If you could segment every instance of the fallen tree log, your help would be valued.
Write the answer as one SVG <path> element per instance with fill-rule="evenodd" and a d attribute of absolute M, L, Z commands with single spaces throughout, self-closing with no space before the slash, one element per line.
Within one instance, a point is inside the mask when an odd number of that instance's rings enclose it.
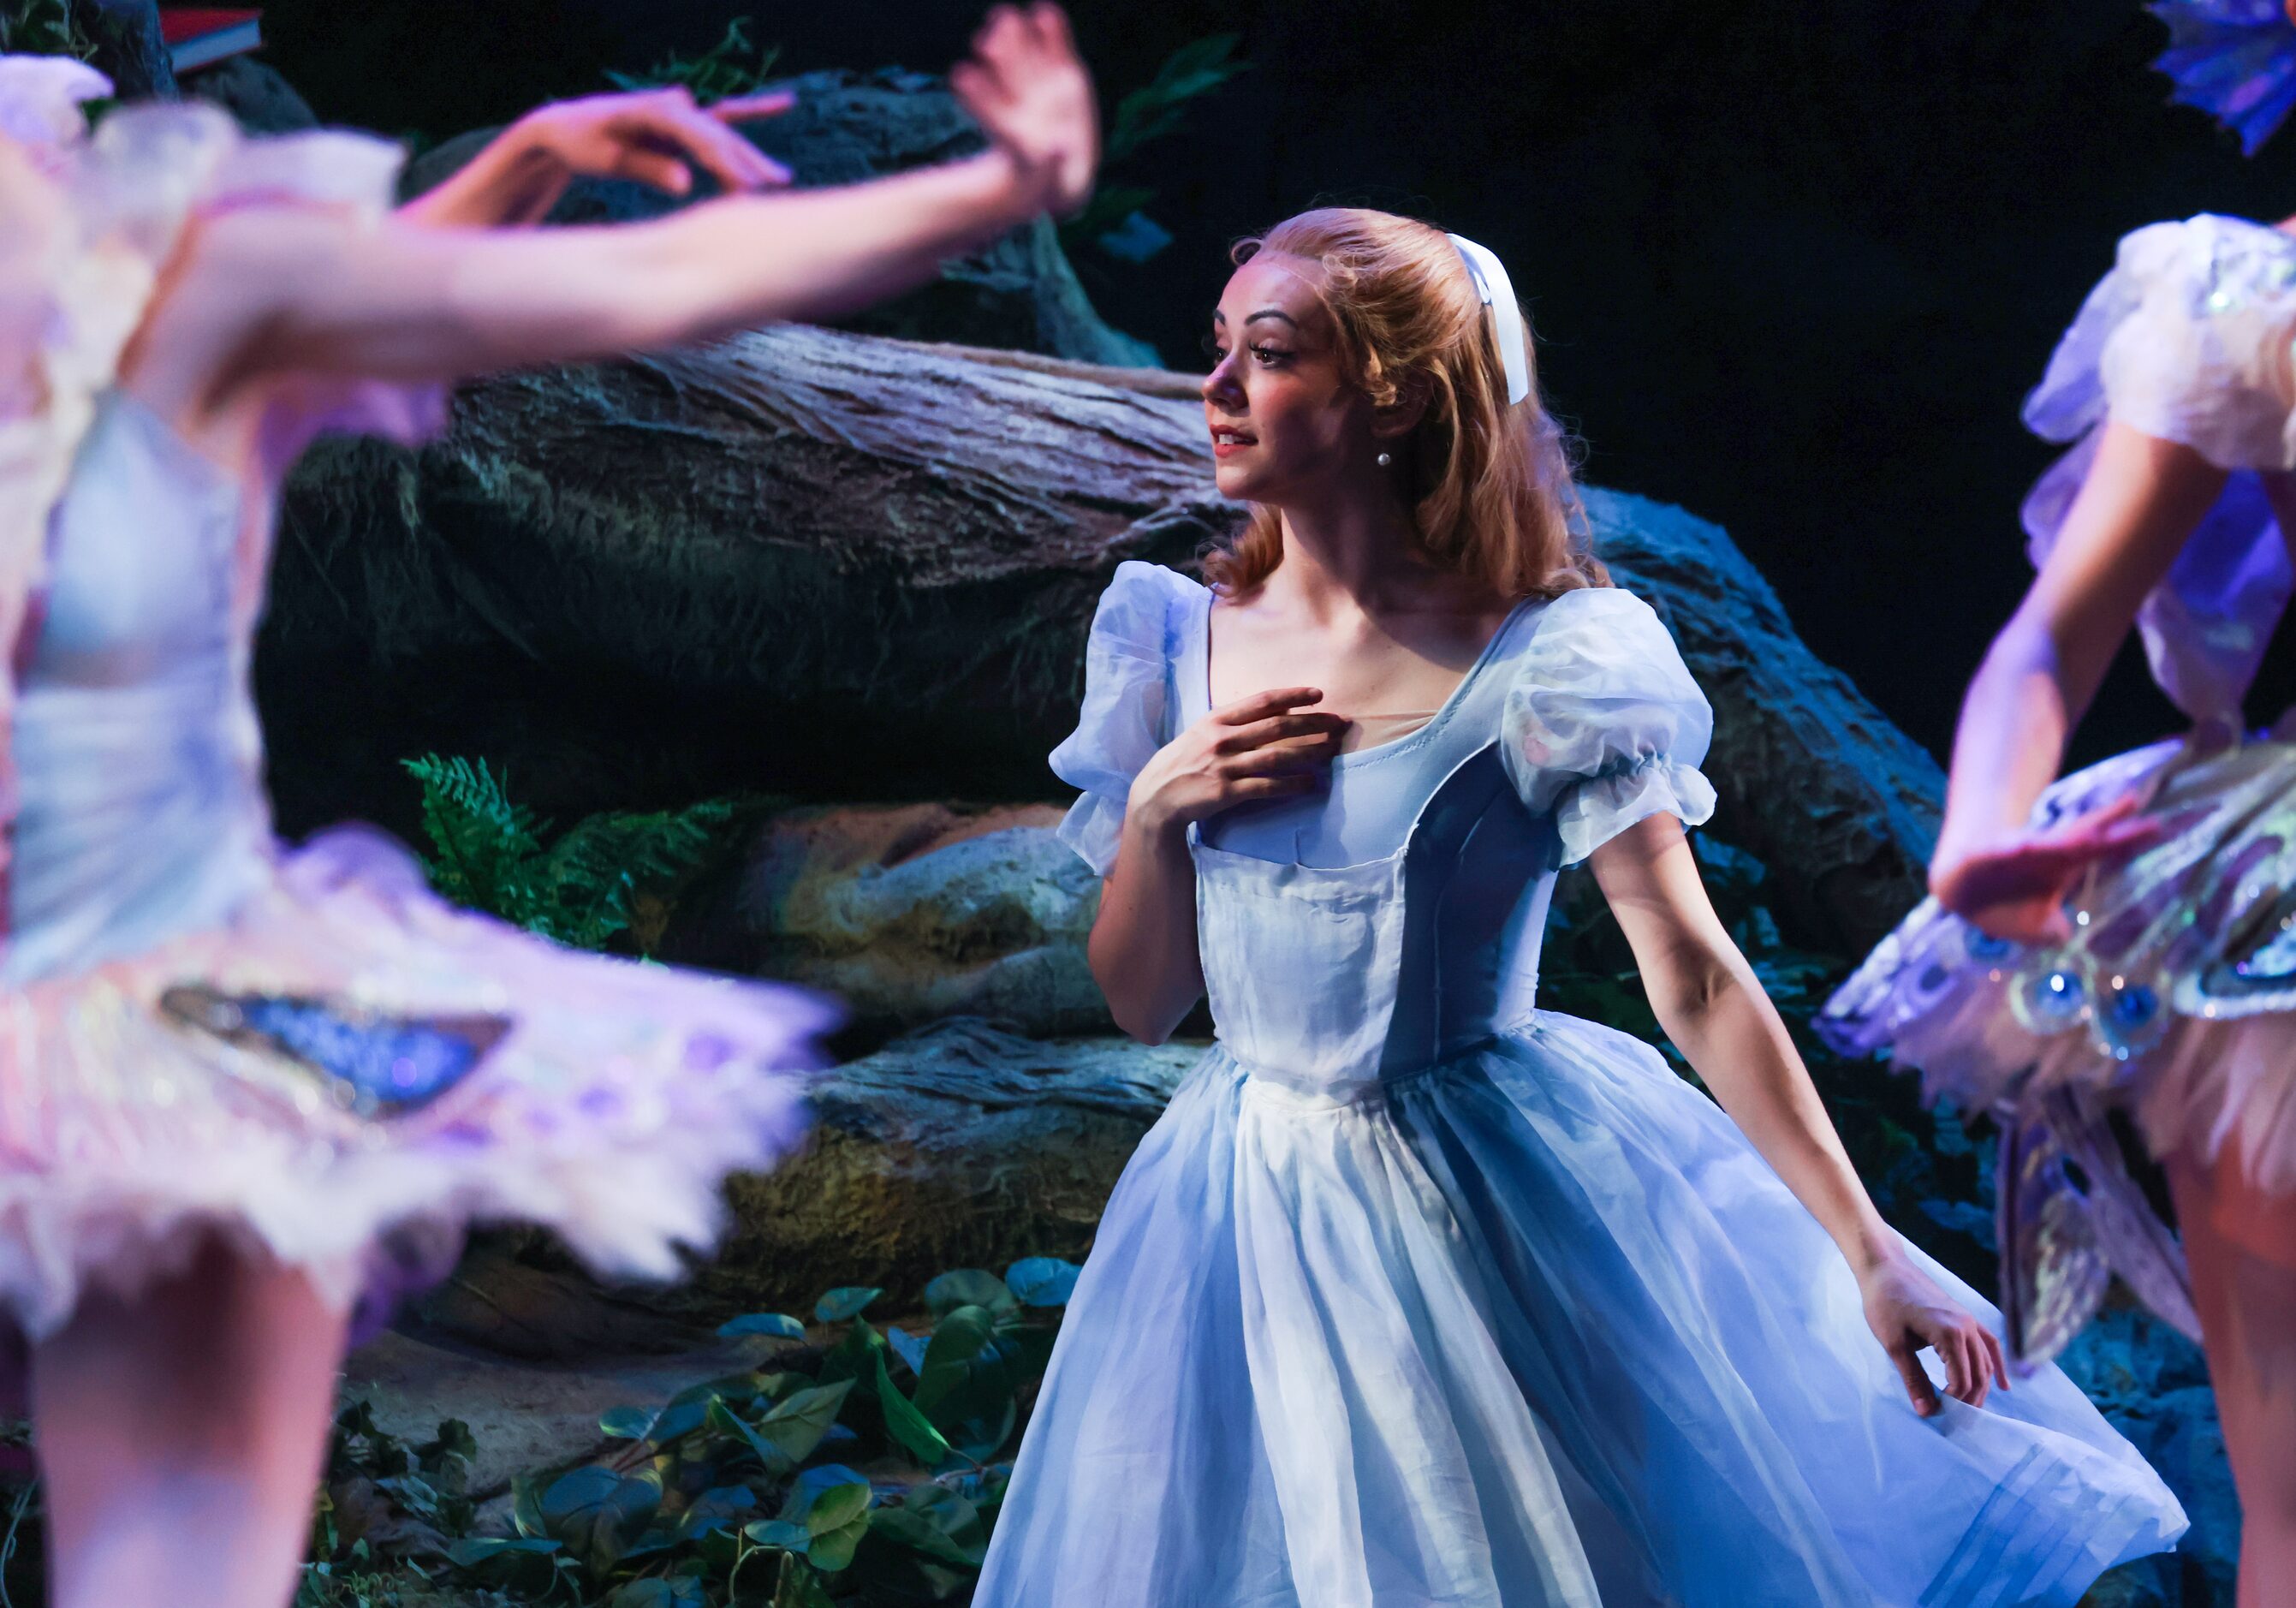
<path fill-rule="evenodd" d="M 753 789 L 821 800 L 1054 798 L 1044 756 L 1073 720 L 1086 622 L 1115 564 L 1130 557 L 1185 565 L 1241 516 L 1218 496 L 1192 378 L 789 326 L 668 356 L 496 379 L 466 390 L 445 439 L 412 454 L 368 441 L 324 447 L 290 481 L 274 603 L 258 666 L 283 823 L 293 830 L 360 813 L 409 829 L 415 800 L 395 761 L 434 748 L 505 762 L 520 795 L 554 816 Z M 1780 914 L 1806 941 L 1846 950 L 1870 943 L 1916 897 L 1940 793 L 1936 766 L 1796 638 L 1775 595 L 1719 528 L 1640 497 L 1588 492 L 1599 550 L 1664 612 L 1720 711 L 1712 767 L 1726 803 L 1716 829 L 1771 864 Z"/>

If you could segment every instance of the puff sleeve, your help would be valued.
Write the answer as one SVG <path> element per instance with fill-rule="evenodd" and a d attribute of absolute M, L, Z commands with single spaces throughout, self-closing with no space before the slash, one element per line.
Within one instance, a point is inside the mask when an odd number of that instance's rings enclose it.
<path fill-rule="evenodd" d="M 1554 816 L 1565 866 L 1583 860 L 1608 840 L 1651 815 L 1669 812 L 1693 827 L 1712 815 L 1715 791 L 1699 768 L 1713 734 L 1711 710 L 1656 613 L 1638 597 L 1615 588 L 1589 588 L 1565 594 L 1546 607 L 1516 669 L 1502 713 L 1502 757 L 1518 792 L 1531 810 Z"/>
<path fill-rule="evenodd" d="M 1051 767 L 1061 779 L 1082 792 L 1060 826 L 1058 837 L 1103 877 L 1113 866 L 1132 782 L 1148 760 L 1169 740 L 1173 693 L 1170 667 L 1179 608 L 1202 589 L 1198 583 L 1161 566 L 1132 560 L 1120 564 L 1098 604 L 1087 642 L 1086 690 L 1077 727 L 1051 754 Z"/>
<path fill-rule="evenodd" d="M 2296 242 L 2281 232 L 2240 219 L 2205 215 L 2136 230 L 2120 242 L 2115 267 L 2092 293 L 2053 356 L 2047 373 L 2025 404 L 2027 424 L 2044 438 L 2070 442 L 2109 415 L 2147 435 L 2187 445 L 2223 469 L 2296 468 L 2287 344 L 2296 320 Z"/>
<path fill-rule="evenodd" d="M 2030 557 L 2037 568 L 2046 563 L 2094 461 L 2106 419 L 2190 447 L 2232 474 L 2225 491 L 2139 610 L 2136 621 L 2157 685 L 2194 719 L 2234 722 L 2296 581 L 2269 500 L 2255 472 L 2296 468 L 2296 384 L 2288 353 L 2296 325 L 2296 238 L 2245 220 L 2207 215 L 2138 229 L 2121 241 L 2113 269 L 2089 296 L 2024 407 L 2025 423 L 2046 439 L 2074 443 L 2033 488 L 2022 506 Z"/>

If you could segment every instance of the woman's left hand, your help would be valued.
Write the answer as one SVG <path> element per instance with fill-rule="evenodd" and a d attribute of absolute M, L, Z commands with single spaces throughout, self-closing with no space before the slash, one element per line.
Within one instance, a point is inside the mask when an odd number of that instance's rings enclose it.
<path fill-rule="evenodd" d="M 570 176 L 631 178 L 679 196 L 691 190 L 694 168 L 707 173 L 728 192 L 788 184 L 791 174 L 734 130 L 733 124 L 776 116 L 794 105 L 794 95 L 783 90 L 699 106 L 687 90 L 676 87 L 586 97 L 544 105 L 522 119 L 504 138 L 522 138 L 532 150 L 556 161 Z"/>
<path fill-rule="evenodd" d="M 1866 1320 L 1898 1369 L 1916 1412 L 1927 1417 L 1941 1410 L 1938 1392 L 1916 1354 L 1924 1348 L 1935 1349 L 1947 1369 L 1947 1393 L 1972 1407 L 1982 1407 L 1994 1382 L 2009 1390 L 2008 1370 L 1999 1341 L 1990 1331 L 1955 1303 L 1935 1282 L 1903 1257 L 1891 1257 L 1859 1276 Z"/>
<path fill-rule="evenodd" d="M 1939 904 L 1993 936 L 2027 944 L 2062 944 L 2073 935 L 2062 905 L 2091 866 L 2142 851 L 2158 841 L 2163 829 L 2159 819 L 2140 813 L 2139 800 L 2126 796 L 2101 808 L 2044 830 L 2022 833 L 1997 845 L 1959 852 L 1941 851 L 1931 869 L 1931 889 Z"/>
<path fill-rule="evenodd" d="M 779 115 L 795 103 L 789 92 L 773 92 L 699 106 L 686 89 L 671 88 L 592 96 L 546 104 L 523 116 L 446 181 L 400 208 L 401 217 L 432 227 L 498 227 L 538 223 L 577 177 L 627 178 L 678 197 L 692 192 L 697 170 L 731 193 L 788 184 L 791 173 L 735 131 L 734 124 Z"/>

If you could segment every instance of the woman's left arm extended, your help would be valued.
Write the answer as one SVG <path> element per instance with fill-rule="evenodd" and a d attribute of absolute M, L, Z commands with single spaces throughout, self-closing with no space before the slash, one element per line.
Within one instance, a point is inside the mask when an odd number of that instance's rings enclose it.
<path fill-rule="evenodd" d="M 1658 1021 L 1759 1153 L 1834 1240 L 1858 1278 L 1869 1325 L 1898 1366 L 1915 1407 L 1926 1416 L 1939 1408 L 1935 1391 L 1915 1355 L 1924 1346 L 1934 1346 L 1946 1366 L 1949 1394 L 1980 1406 L 1993 1381 L 2009 1383 L 1999 1341 L 1915 1265 L 1859 1181 L 1780 1016 L 1711 907 L 1681 825 L 1671 815 L 1658 815 L 1628 828 L 1596 849 L 1589 864 L 1631 945 Z"/>

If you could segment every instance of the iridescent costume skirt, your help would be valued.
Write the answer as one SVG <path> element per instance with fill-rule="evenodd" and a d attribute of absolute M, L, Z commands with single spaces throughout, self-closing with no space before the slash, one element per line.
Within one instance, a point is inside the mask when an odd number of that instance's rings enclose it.
<path fill-rule="evenodd" d="M 35 1339 L 58 1329 L 91 1282 L 126 1293 L 183 1264 L 211 1235 L 306 1271 L 330 1299 L 376 1317 L 394 1297 L 447 1272 L 469 1224 L 511 1219 L 546 1225 L 600 1271 L 665 1277 L 681 1271 L 677 1247 L 707 1245 L 718 1227 L 723 1175 L 770 1163 L 800 1136 L 812 1038 L 831 1023 L 831 1007 L 800 992 L 564 949 L 433 898 L 405 851 L 376 833 L 341 830 L 283 857 L 267 884 L 222 925 L 190 932 L 140 955 L 0 994 L 0 1302 Z"/>
<path fill-rule="evenodd" d="M 2069 906 L 2076 935 L 2062 946 L 2026 948 L 1992 938 L 1927 899 L 1877 948 L 1820 1013 L 1818 1031 L 1843 1053 L 1883 1054 L 1921 1071 L 1931 1095 L 1996 1116 L 2003 1131 L 1997 1191 L 2005 1310 L 2022 1356 L 2052 1357 L 2092 1315 L 2114 1272 L 2167 1319 L 2198 1333 L 2180 1248 L 2128 1169 L 2111 1122 L 2126 1112 L 2155 1156 L 2215 1157 L 2229 1147 L 2251 1184 L 2270 1194 L 2296 1192 L 2296 742 L 2264 739 L 2212 749 L 2194 739 L 2161 742 L 2109 759 L 2056 783 L 2037 804 L 2031 823 L 2044 828 L 2134 796 L 2164 830 L 2152 847 L 2091 874 Z"/>

